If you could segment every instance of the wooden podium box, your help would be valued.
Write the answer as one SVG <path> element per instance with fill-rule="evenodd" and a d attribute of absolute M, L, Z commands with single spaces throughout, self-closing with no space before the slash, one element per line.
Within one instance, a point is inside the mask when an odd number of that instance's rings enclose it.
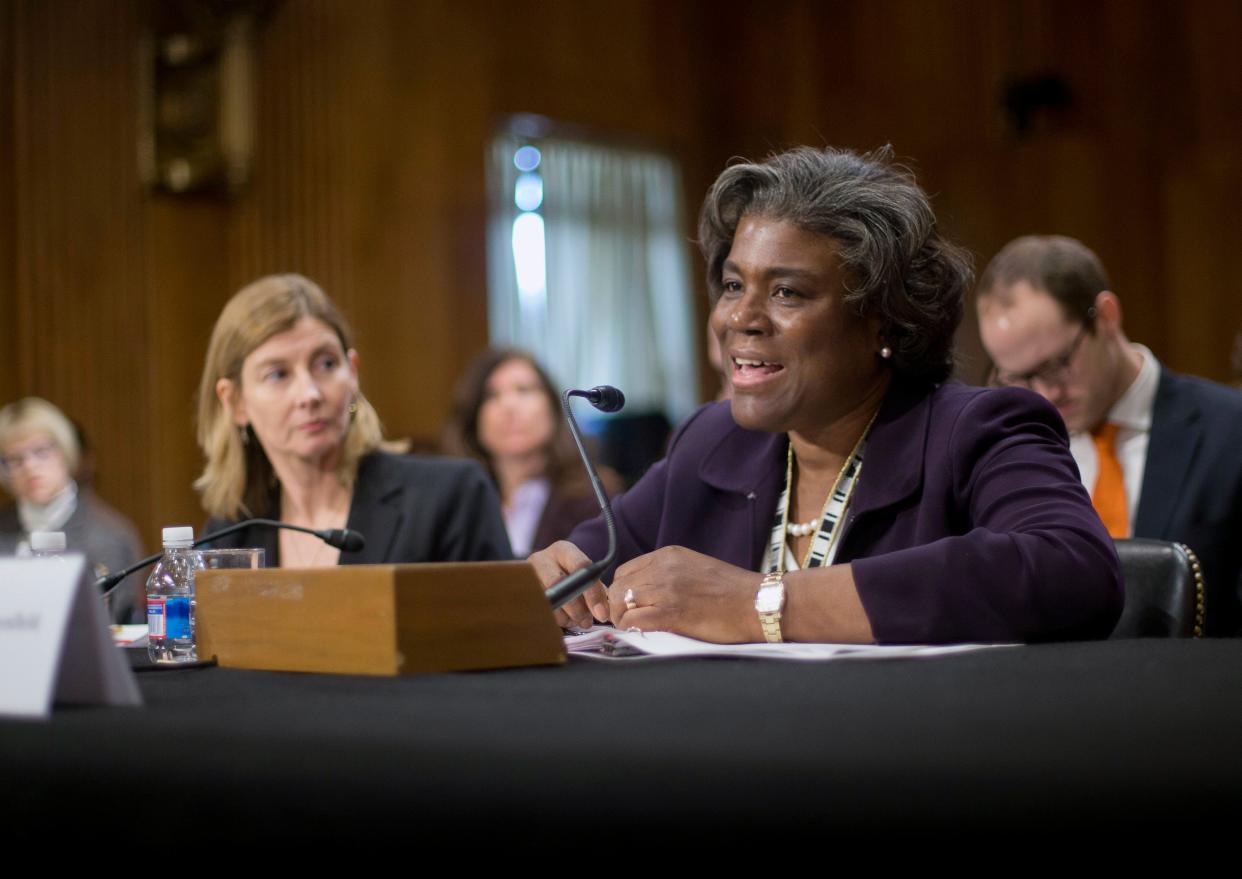
<path fill-rule="evenodd" d="M 534 570 L 527 562 L 497 562 L 343 566 L 309 569 L 214 569 L 196 573 L 198 658 L 216 659 L 221 667 L 350 674 L 393 675 L 564 663 L 566 656 L 562 635 Z"/>

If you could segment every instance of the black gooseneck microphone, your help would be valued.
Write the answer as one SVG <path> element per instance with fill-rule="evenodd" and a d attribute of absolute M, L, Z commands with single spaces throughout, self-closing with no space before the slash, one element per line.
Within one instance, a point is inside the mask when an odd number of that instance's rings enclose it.
<path fill-rule="evenodd" d="M 593 405 L 597 410 L 608 413 L 619 411 L 624 407 L 625 401 L 623 393 L 618 389 L 612 386 L 602 385 L 588 391 L 574 390 L 566 391 L 563 399 L 566 403 L 566 411 L 569 412 L 567 403 L 568 396 L 581 396 Z M 571 412 L 569 416 L 571 424 L 576 428 Z M 585 452 L 579 443 L 579 447 L 583 452 L 585 458 Z M 591 465 L 587 460 L 589 470 Z"/>
<path fill-rule="evenodd" d="M 359 551 L 365 547 L 365 538 L 361 533 L 350 529 L 328 529 L 318 530 L 270 519 L 256 518 L 243 521 L 207 535 L 194 542 L 194 546 L 199 546 L 244 529 L 254 525 L 279 529 L 291 530 L 316 536 L 335 548 L 345 551 Z"/>
<path fill-rule="evenodd" d="M 547 589 L 545 593 L 552 607 L 556 609 L 584 592 L 597 577 L 612 564 L 616 556 L 617 536 L 613 513 L 606 493 L 588 455 L 570 404 L 570 396 L 584 397 L 597 409 L 604 412 L 617 412 L 624 406 L 624 396 L 620 390 L 612 386 L 602 385 L 586 391 L 580 390 L 565 390 L 562 396 L 564 410 L 572 434 L 587 472 L 606 524 L 608 535 L 608 551 L 604 558 L 570 574 Z"/>
<path fill-rule="evenodd" d="M 292 530 L 317 536 L 330 545 L 343 551 L 358 551 L 365 547 L 365 538 L 361 533 L 350 529 L 331 529 L 317 530 L 269 519 L 255 518 L 240 522 L 197 539 L 192 545 L 197 547 L 254 525 L 258 526 Z M 103 598 L 109 596 L 120 584 L 129 575 L 156 562 L 164 556 L 162 551 L 137 562 L 121 571 L 98 578 L 95 585 L 102 593 Z"/>

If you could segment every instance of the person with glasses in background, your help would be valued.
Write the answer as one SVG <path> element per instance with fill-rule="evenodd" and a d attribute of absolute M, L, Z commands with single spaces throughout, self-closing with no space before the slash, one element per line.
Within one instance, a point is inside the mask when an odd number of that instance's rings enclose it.
<path fill-rule="evenodd" d="M 30 555 L 30 533 L 40 531 L 64 532 L 67 552 L 84 554 L 94 576 L 99 577 L 127 567 L 142 556 L 142 547 L 133 523 L 75 480 L 82 457 L 82 449 L 76 429 L 60 409 L 44 399 L 29 397 L 0 408 L 0 482 L 17 503 L 0 511 L 0 555 Z M 142 577 L 134 574 L 109 599 L 114 622 L 141 622 L 145 610 L 139 599 Z"/>
<path fill-rule="evenodd" d="M 1162 365 L 1146 347 L 1130 342 L 1122 327 L 1122 307 L 1097 256 L 1079 241 L 1061 236 L 1024 236 L 1006 245 L 985 269 L 978 286 L 977 305 L 982 342 L 993 363 L 991 384 L 1031 388 L 1056 406 L 1070 432 L 1071 451 L 1098 513 L 1114 538 L 1141 537 L 1183 542 L 1199 556 L 1204 572 L 1206 591 L 1205 632 L 1210 635 L 1234 635 L 1242 621 L 1242 394 L 1224 386 L 1175 373 Z"/>

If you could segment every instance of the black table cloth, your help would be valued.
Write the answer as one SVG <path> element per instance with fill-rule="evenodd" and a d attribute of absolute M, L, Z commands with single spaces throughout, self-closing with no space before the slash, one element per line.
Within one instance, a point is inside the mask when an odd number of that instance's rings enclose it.
<path fill-rule="evenodd" d="M 540 846 L 585 827 L 616 826 L 674 849 L 693 836 L 779 833 L 785 840 L 935 835 L 1022 836 L 1033 832 L 1090 838 L 1169 827 L 1237 826 L 1242 812 L 1242 640 L 1101 642 L 1031 646 L 928 659 L 813 663 L 731 660 L 593 662 L 576 658 L 563 667 L 390 678 L 269 673 L 215 668 L 138 670 L 143 708 L 57 708 L 51 721 L 0 721 L 0 764 L 6 784 L 2 818 L 11 838 L 30 839 L 74 828 L 75 838 L 139 838 L 144 814 L 175 809 L 203 840 L 362 839 L 468 842 L 485 826 L 489 838 Z"/>

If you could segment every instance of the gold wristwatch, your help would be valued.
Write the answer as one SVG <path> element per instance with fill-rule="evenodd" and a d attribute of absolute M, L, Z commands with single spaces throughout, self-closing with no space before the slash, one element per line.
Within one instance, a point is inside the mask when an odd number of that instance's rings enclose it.
<path fill-rule="evenodd" d="M 775 571 L 765 575 L 756 594 L 755 606 L 766 641 L 770 643 L 782 643 L 781 620 L 783 607 L 785 602 L 785 591 L 782 572 Z"/>

